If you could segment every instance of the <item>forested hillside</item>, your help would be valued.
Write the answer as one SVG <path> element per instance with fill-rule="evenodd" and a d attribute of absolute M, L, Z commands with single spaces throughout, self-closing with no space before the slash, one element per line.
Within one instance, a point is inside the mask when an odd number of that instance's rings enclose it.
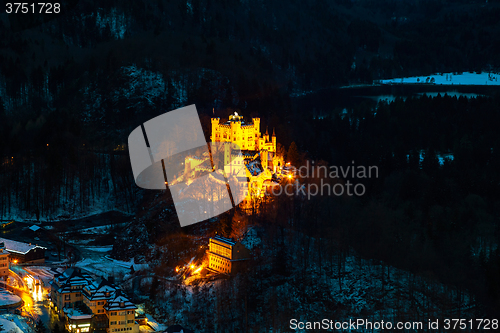
<path fill-rule="evenodd" d="M 491 89 L 472 98 L 412 96 L 374 105 L 363 102 L 347 108 L 336 105 L 329 88 L 343 94 L 339 87 L 371 83 L 379 79 L 439 72 L 500 71 L 500 5 L 498 1 L 368 0 L 261 1 L 193 0 L 121 1 L 72 0 L 65 3 L 59 15 L 0 15 L 0 219 L 69 219 L 110 210 L 134 214 L 135 218 L 115 240 L 112 256 L 148 262 L 156 276 L 148 292 L 160 315 L 169 320 L 183 320 L 207 331 L 225 331 L 244 326 L 255 332 L 285 329 L 287 318 L 300 309 L 312 320 L 328 312 L 334 320 L 355 317 L 418 320 L 424 318 L 494 316 L 500 312 L 500 189 L 500 138 L 500 95 Z M 141 123 L 167 111 L 195 103 L 206 135 L 210 135 L 210 116 L 225 118 L 236 110 L 246 118 L 260 116 L 262 129 L 275 128 L 278 142 L 284 146 L 293 165 L 300 166 L 313 161 L 320 165 L 378 165 L 378 177 L 362 180 L 367 190 L 363 197 L 317 196 L 311 199 L 299 195 L 261 202 L 244 223 L 254 231 L 259 245 L 252 248 L 254 258 L 248 275 L 201 288 L 179 288 L 157 282 L 173 274 L 176 264 L 204 254 L 207 237 L 216 233 L 244 238 L 234 212 L 190 228 L 180 228 L 168 192 L 141 191 L 134 183 L 126 144 L 129 133 Z M 303 184 L 319 183 L 320 179 L 305 177 Z M 319 91 L 324 94 L 317 108 L 315 97 Z M 297 103 L 303 96 L 312 96 L 308 103 Z M 214 319 L 203 315 L 208 307 Z"/>

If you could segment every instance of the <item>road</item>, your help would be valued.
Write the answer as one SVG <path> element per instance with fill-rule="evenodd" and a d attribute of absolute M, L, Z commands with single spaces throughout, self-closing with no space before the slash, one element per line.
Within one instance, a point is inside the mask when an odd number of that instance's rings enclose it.
<path fill-rule="evenodd" d="M 49 328 L 53 326 L 54 316 L 51 316 L 51 312 L 47 305 L 46 298 L 47 292 L 43 288 L 42 284 L 37 283 L 35 279 L 26 271 L 20 266 L 13 266 L 10 272 L 10 276 L 18 281 L 20 288 L 12 288 L 11 291 L 18 295 L 25 302 L 21 310 L 21 315 L 32 319 L 35 323 L 40 320 Z"/>

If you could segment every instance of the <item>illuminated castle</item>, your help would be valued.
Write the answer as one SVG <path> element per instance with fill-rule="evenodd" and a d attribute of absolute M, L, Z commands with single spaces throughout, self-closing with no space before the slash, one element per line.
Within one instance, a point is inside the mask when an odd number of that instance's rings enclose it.
<path fill-rule="evenodd" d="M 225 145 L 224 154 L 224 170 L 227 176 L 232 176 L 236 177 L 244 188 L 245 195 L 261 196 L 266 187 L 273 184 L 272 179 L 273 173 L 278 172 L 283 164 L 282 156 L 277 156 L 277 143 L 274 129 L 271 138 L 267 132 L 262 136 L 260 132 L 260 118 L 252 118 L 252 123 L 246 123 L 240 115 L 236 111 L 234 115 L 230 115 L 228 121 L 220 125 L 220 118 L 211 118 L 212 130 L 210 138 L 212 142 L 218 142 L 229 143 Z M 240 149 L 234 149 L 234 144 Z"/>
<path fill-rule="evenodd" d="M 211 142 L 229 142 L 237 145 L 241 150 L 247 160 L 250 159 L 250 154 L 253 158 L 258 153 L 263 167 L 271 169 L 275 172 L 277 167 L 279 167 L 280 162 L 276 156 L 276 137 L 274 131 L 270 139 L 267 129 L 262 137 L 260 131 L 260 118 L 252 118 L 252 123 L 246 123 L 240 115 L 236 111 L 234 115 L 230 115 L 228 120 L 225 124 L 220 124 L 220 118 L 211 118 L 212 129 Z"/>

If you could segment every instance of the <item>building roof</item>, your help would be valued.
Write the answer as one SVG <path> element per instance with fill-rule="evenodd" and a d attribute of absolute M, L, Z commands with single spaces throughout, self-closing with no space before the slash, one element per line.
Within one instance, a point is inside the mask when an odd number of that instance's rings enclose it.
<path fill-rule="evenodd" d="M 113 299 L 108 301 L 106 305 L 104 307 L 108 312 L 111 311 L 132 310 L 134 310 L 138 308 L 124 296 L 120 294 L 122 293 L 117 291 L 116 295 L 118 295 Z"/>
<path fill-rule="evenodd" d="M 78 320 L 91 319 L 92 317 L 92 313 L 88 311 L 86 311 L 83 307 L 79 307 L 71 308 L 67 307 L 69 308 L 64 308 L 63 311 L 70 320 Z"/>
<path fill-rule="evenodd" d="M 263 172 L 263 168 L 264 169 L 259 159 L 257 159 L 245 164 L 245 165 L 248 170 L 252 176 L 256 176 Z"/>
<path fill-rule="evenodd" d="M 107 300 L 115 298 L 115 294 L 117 290 L 109 281 L 103 278 L 99 278 L 98 280 L 93 281 L 84 287 L 84 293 L 85 297 L 89 300 Z"/>
<path fill-rule="evenodd" d="M 36 225 L 32 225 L 32 226 L 27 229 L 29 229 L 35 232 L 40 229 L 42 228 Z"/>
<path fill-rule="evenodd" d="M 236 244 L 236 242 L 229 238 L 224 237 L 217 235 L 213 237 L 213 239 L 227 244 L 232 246 Z"/>
<path fill-rule="evenodd" d="M 93 281 L 90 275 L 82 271 L 78 268 L 69 268 L 61 274 L 55 275 L 53 280 L 49 283 L 60 293 L 68 293 L 77 291 L 82 289 Z"/>
<path fill-rule="evenodd" d="M 234 149 L 231 151 L 231 155 L 234 156 L 243 156 L 245 159 L 256 158 L 259 156 L 259 151 L 257 150 L 248 150 Z"/>
<path fill-rule="evenodd" d="M 93 301 L 98 300 L 107 300 L 104 309 L 108 311 L 135 310 L 137 307 L 123 295 L 121 290 L 104 278 L 99 278 L 95 280 L 88 274 L 82 271 L 78 268 L 69 268 L 61 274 L 56 274 L 50 283 L 52 287 L 60 293 L 65 293 L 81 291 L 86 298 Z M 70 319 L 87 319 L 79 316 L 86 316 L 85 312 L 86 308 L 82 306 L 81 308 L 64 310 Z"/>
<path fill-rule="evenodd" d="M 45 249 L 47 248 L 41 246 L 25 243 L 3 238 L 0 238 L 0 243 L 2 243 L 3 242 L 7 251 L 15 253 L 23 254 L 23 255 L 36 248 Z"/>

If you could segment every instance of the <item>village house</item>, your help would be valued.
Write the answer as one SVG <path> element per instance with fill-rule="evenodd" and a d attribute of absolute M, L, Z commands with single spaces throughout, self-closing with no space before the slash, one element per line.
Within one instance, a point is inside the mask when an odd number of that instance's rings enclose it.
<path fill-rule="evenodd" d="M 66 320 L 66 329 L 72 333 L 89 332 L 123 332 L 127 331 L 133 333 L 139 333 L 139 324 L 135 318 L 135 305 L 129 301 L 122 291 L 107 280 L 103 278 L 95 280 L 88 274 L 82 271 L 78 268 L 69 268 L 61 274 L 56 275 L 51 283 L 51 294 L 53 305 L 59 316 Z"/>
<path fill-rule="evenodd" d="M 35 244 L 20 242 L 4 238 L 0 238 L 0 243 L 4 243 L 6 251 L 10 254 L 9 257 L 10 261 L 15 264 L 20 263 L 45 263 L 45 252 L 46 248 Z"/>
<path fill-rule="evenodd" d="M 116 293 L 116 297 L 108 302 L 105 306 L 105 309 L 109 319 L 109 326 L 108 333 L 117 332 L 124 332 L 139 333 L 139 325 L 135 319 L 135 310 L 138 308 L 125 297 L 119 293 Z"/>
<path fill-rule="evenodd" d="M 61 309 L 66 308 L 72 308 L 83 304 L 83 294 L 82 294 L 84 287 L 88 285 L 92 280 L 91 276 L 77 268 L 69 268 L 62 273 L 55 275 L 53 280 L 50 282 L 51 288 L 51 298 L 56 311 L 60 312 Z"/>

